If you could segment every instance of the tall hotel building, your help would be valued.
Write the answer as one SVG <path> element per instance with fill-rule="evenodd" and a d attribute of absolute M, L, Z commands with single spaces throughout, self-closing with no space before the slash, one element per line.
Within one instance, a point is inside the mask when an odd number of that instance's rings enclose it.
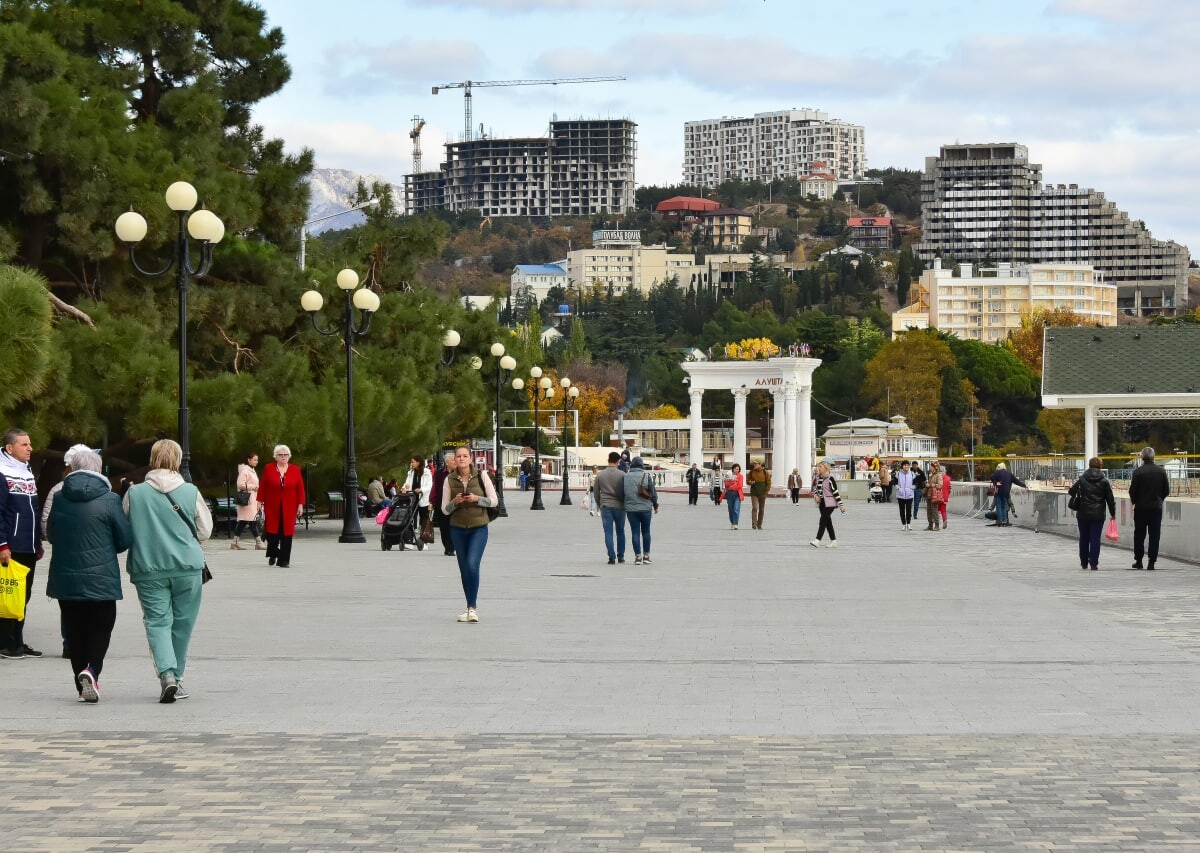
<path fill-rule="evenodd" d="M 940 156 L 927 158 L 922 184 L 922 239 L 916 250 L 925 262 L 951 257 L 960 262 L 1009 264 L 1019 266 L 1041 263 L 1090 265 L 1100 272 L 1106 282 L 1117 287 L 1117 309 L 1127 315 L 1172 314 L 1187 304 L 1188 250 L 1178 243 L 1154 239 L 1141 221 L 1133 221 L 1100 192 L 1072 184 L 1042 185 L 1040 165 L 1030 163 L 1026 147 L 1013 143 L 942 146 Z"/>
<path fill-rule="evenodd" d="M 843 180 L 861 177 L 866 170 L 866 162 L 863 127 L 828 118 L 826 113 L 809 108 L 755 114 L 752 118 L 726 118 L 685 122 L 683 180 L 687 185 L 711 187 L 732 179 L 770 181 L 789 177 L 800 178 L 813 172 L 814 164 L 824 164 L 824 170 Z"/>
<path fill-rule="evenodd" d="M 526 216 L 534 217 L 577 216 L 624 212 L 634 208 L 635 123 L 628 120 L 571 120 L 551 122 L 548 137 L 524 138 L 487 138 L 446 144 L 446 160 L 437 171 L 405 176 L 406 209 L 410 214 L 443 208 L 456 213 L 476 209 L 485 217 Z"/>

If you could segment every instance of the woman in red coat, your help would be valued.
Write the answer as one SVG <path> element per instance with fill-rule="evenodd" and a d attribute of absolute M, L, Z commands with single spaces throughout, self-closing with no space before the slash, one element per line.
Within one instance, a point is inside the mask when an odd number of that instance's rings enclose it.
<path fill-rule="evenodd" d="M 293 537 L 299 508 L 305 503 L 306 498 L 302 475 L 299 467 L 290 465 L 290 449 L 285 445 L 277 445 L 274 449 L 275 466 L 266 466 L 261 478 L 258 491 L 258 500 L 264 511 L 264 533 L 267 543 L 268 564 L 289 567 Z"/>

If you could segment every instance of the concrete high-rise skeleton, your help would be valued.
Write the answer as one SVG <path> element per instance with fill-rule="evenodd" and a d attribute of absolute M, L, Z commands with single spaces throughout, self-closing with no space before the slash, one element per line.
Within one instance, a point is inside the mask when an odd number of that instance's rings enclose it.
<path fill-rule="evenodd" d="M 1062 263 L 1089 264 L 1102 273 L 1105 281 L 1117 287 L 1118 309 L 1125 314 L 1172 314 L 1187 304 L 1188 250 L 1177 242 L 1154 239 L 1141 221 L 1132 220 L 1101 192 L 1071 184 L 1041 184 L 1041 165 L 1030 163 L 1027 147 L 1015 143 L 944 145 L 938 157 L 928 157 L 922 182 L 922 239 L 916 250 L 924 261 L 951 257 L 960 262 L 1013 264 Z"/>
<path fill-rule="evenodd" d="M 406 207 L 411 214 L 438 208 L 458 212 L 475 209 L 490 217 L 517 216 L 547 217 L 621 213 L 634 208 L 635 123 L 626 119 L 585 120 L 551 121 L 549 136 L 526 138 L 484 138 L 446 144 L 446 159 L 438 171 L 405 176 Z"/>
<path fill-rule="evenodd" d="M 751 118 L 725 118 L 685 122 L 683 182 L 692 186 L 714 187 L 726 180 L 757 180 L 767 183 L 775 179 L 803 177 L 811 173 L 816 164 L 823 164 L 827 171 L 844 180 L 861 177 L 867 168 L 863 127 L 829 119 L 826 113 L 811 108 L 757 113 Z"/>

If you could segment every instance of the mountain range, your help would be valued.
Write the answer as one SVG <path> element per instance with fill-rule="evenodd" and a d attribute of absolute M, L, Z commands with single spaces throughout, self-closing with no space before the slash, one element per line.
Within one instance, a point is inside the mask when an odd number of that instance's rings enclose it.
<path fill-rule="evenodd" d="M 310 199 L 308 221 L 313 223 L 307 226 L 308 235 L 315 235 L 331 230 L 350 228 L 363 222 L 365 217 L 361 211 L 347 212 L 351 206 L 348 202 L 360 179 L 369 185 L 376 181 L 388 182 L 381 176 L 364 174 L 342 169 L 316 168 L 309 177 Z M 393 192 L 398 202 L 403 200 L 403 187 L 391 184 Z M 333 217 L 320 222 L 312 222 L 326 217 Z"/>

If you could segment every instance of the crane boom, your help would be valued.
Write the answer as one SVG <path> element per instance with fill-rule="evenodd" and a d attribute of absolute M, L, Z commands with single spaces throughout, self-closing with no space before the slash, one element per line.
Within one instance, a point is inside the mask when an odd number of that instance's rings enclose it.
<path fill-rule="evenodd" d="M 472 141 L 472 88 L 477 87 L 496 87 L 571 84 L 581 83 L 625 81 L 625 76 L 602 76 L 594 77 L 484 81 L 465 81 L 432 86 L 432 94 L 438 94 L 439 90 L 459 88 L 464 89 L 464 141 Z"/>

